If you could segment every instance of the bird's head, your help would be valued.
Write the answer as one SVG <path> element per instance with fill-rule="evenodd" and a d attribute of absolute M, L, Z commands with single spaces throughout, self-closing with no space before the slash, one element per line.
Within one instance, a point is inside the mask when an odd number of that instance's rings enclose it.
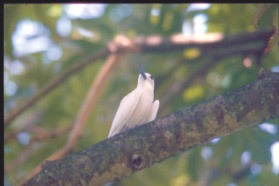
<path fill-rule="evenodd" d="M 140 73 L 138 79 L 138 86 L 151 86 L 153 89 L 154 91 L 154 79 L 152 75 L 148 73 L 144 72 L 143 67 L 142 69 L 142 65 L 140 65 Z"/>

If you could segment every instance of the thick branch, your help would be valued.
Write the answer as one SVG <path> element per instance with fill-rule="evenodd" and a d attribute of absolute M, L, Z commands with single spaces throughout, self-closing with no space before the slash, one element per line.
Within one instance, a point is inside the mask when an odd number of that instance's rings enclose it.
<path fill-rule="evenodd" d="M 163 39 L 164 38 L 154 36 L 145 38 L 138 38 L 133 41 L 140 46 L 142 52 L 166 52 L 183 50 L 188 48 L 192 48 L 196 47 L 200 49 L 218 51 L 217 48 L 220 50 L 228 47 L 230 48 L 242 46 L 248 44 L 260 42 L 266 42 L 269 38 L 275 32 L 272 30 L 262 30 L 262 31 L 251 33 L 243 33 L 235 35 L 223 37 L 223 35 L 218 33 L 219 34 L 209 34 L 202 36 L 196 35 L 198 36 L 185 36 L 182 34 Z"/>
<path fill-rule="evenodd" d="M 113 180 L 127 176 L 139 170 L 143 169 L 186 150 L 208 142 L 213 138 L 228 135 L 243 128 L 254 125 L 268 119 L 279 117 L 279 74 L 262 71 L 257 81 L 246 86 L 211 99 L 203 103 L 187 108 L 183 109 L 144 125 L 128 130 L 113 137 L 93 145 L 88 148 L 76 153 L 69 155 L 62 160 L 48 161 L 43 165 L 42 170 L 38 175 L 24 185 L 102 185 Z"/>

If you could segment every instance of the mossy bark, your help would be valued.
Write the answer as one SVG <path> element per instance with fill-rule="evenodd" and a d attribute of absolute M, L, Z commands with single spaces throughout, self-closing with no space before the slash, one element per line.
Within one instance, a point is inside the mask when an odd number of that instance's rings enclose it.
<path fill-rule="evenodd" d="M 137 171 L 145 168 L 162 161 L 179 153 L 208 142 L 213 138 L 228 135 L 243 128 L 257 124 L 268 119 L 279 117 L 279 77 L 278 73 L 272 73 L 262 70 L 257 81 L 238 89 L 211 99 L 203 103 L 187 108 L 183 109 L 144 125 L 126 131 L 91 146 L 81 151 L 67 156 L 63 159 L 44 163 L 41 172 L 26 183 L 26 185 L 39 185 L 43 186 L 56 185 L 103 185 L 108 182 L 128 176 Z"/>

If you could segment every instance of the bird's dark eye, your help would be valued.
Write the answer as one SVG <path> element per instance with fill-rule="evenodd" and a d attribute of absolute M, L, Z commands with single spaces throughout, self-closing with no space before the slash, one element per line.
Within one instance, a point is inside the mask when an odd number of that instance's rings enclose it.
<path fill-rule="evenodd" d="M 150 77 L 153 81 L 153 76 L 151 75 L 150 76 Z"/>

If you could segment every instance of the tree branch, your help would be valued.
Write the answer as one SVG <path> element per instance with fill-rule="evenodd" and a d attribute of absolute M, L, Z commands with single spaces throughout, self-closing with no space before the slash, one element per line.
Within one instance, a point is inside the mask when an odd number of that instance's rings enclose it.
<path fill-rule="evenodd" d="M 111 54 L 118 54 L 124 51 L 131 53 L 140 52 L 145 53 L 164 52 L 177 51 L 182 50 L 188 48 L 196 47 L 202 50 L 207 51 L 205 50 L 212 51 L 212 49 L 216 50 L 220 50 L 227 47 L 237 47 L 240 45 L 255 43 L 260 42 L 266 42 L 273 33 L 273 30 L 264 30 L 259 32 L 249 33 L 243 33 L 231 36 L 224 37 L 220 34 L 206 34 L 202 37 L 198 36 L 199 37 L 193 36 L 175 35 L 169 38 L 163 38 L 159 36 L 142 37 L 138 37 L 130 41 L 125 41 L 124 45 L 116 45 L 112 51 L 109 46 L 109 50 L 106 49 L 94 55 L 90 56 L 83 61 L 77 63 L 73 66 L 68 69 L 34 95 L 24 103 L 11 110 L 5 117 L 4 122 L 4 127 L 8 126 L 12 121 L 24 111 L 28 109 L 44 96 L 54 89 L 64 81 L 70 76 L 87 65 L 100 58 L 108 56 Z M 115 39 L 116 43 L 117 44 L 117 39 L 118 35 Z M 120 40 L 123 41 L 124 39 L 120 37 Z"/>
<path fill-rule="evenodd" d="M 197 77 L 203 76 L 204 77 L 210 70 L 211 69 L 223 59 L 226 57 L 237 55 L 257 55 L 261 50 L 262 52 L 264 48 L 260 47 L 251 47 L 253 48 L 249 48 L 245 49 L 241 48 L 225 51 L 227 52 L 213 54 L 213 56 L 209 56 L 207 62 L 203 64 L 186 79 L 179 81 L 174 82 L 168 89 L 168 92 L 161 97 L 160 102 L 160 109 L 159 113 L 165 113 L 166 108 L 171 100 L 172 100 L 180 93 L 191 85 Z"/>
<path fill-rule="evenodd" d="M 35 126 L 29 127 L 31 126 L 26 127 L 21 130 L 12 132 L 12 133 L 5 135 L 4 140 L 5 144 L 13 140 L 17 137 L 18 133 L 23 132 L 31 132 L 35 135 L 32 135 L 29 145 L 30 145 L 35 142 L 56 138 L 56 137 L 60 136 L 66 132 L 69 131 L 72 126 L 70 125 L 67 126 L 55 129 L 51 131 L 46 131 L 42 128 Z"/>
<path fill-rule="evenodd" d="M 35 103 L 50 92 L 50 91 L 54 89 L 63 82 L 71 75 L 79 70 L 83 68 L 90 63 L 97 60 L 98 59 L 107 55 L 108 55 L 109 51 L 105 50 L 91 56 L 80 62 L 78 62 L 70 68 L 66 70 L 60 75 L 51 82 L 44 87 L 29 99 L 25 102 L 14 109 L 5 117 L 4 121 L 5 127 L 9 124 L 19 115 L 24 111 L 31 107 Z"/>
<path fill-rule="evenodd" d="M 103 141 L 93 145 L 79 152 L 69 155 L 63 159 L 54 161 L 48 161 L 43 164 L 41 173 L 34 177 L 24 185 L 102 185 L 118 178 L 122 178 L 140 170 L 162 161 L 183 151 L 191 149 L 197 146 L 208 142 L 215 137 L 225 136 L 242 129 L 256 124 L 268 119 L 279 117 L 279 104 L 274 104 L 279 102 L 279 73 L 272 73 L 262 70 L 258 76 L 258 80 L 243 87 L 213 98 L 203 103 L 182 109 L 176 112 L 151 122 L 123 132 Z"/>
<path fill-rule="evenodd" d="M 48 139 L 52 139 L 58 137 L 62 135 L 71 129 L 73 127 L 70 125 L 67 126 L 58 128 L 52 131 L 38 131 L 36 136 L 32 136 L 31 141 L 30 139 L 30 143 L 29 145 L 33 144 L 34 142 L 43 141 Z"/>
<path fill-rule="evenodd" d="M 93 82 L 89 91 L 83 103 L 80 108 L 79 112 L 76 119 L 74 123 L 66 144 L 60 149 L 52 154 L 47 158 L 45 159 L 50 160 L 54 160 L 62 158 L 65 155 L 74 149 L 75 145 L 76 145 L 79 138 L 82 133 L 83 129 L 86 124 L 89 114 L 92 110 L 92 106 L 96 101 L 105 83 L 108 78 L 110 73 L 120 59 L 122 59 L 123 55 L 110 55 L 107 60 L 98 74 L 96 78 Z M 41 162 L 27 177 L 27 178 L 22 181 L 23 183 L 28 179 L 29 179 L 37 174 L 41 169 Z"/>

